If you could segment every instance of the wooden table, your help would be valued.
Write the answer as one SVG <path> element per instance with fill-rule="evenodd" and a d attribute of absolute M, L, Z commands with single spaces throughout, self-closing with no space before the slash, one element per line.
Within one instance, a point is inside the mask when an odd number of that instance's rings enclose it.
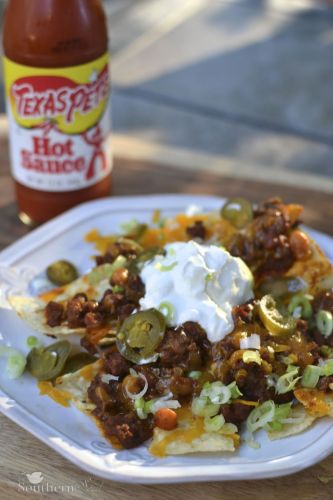
<path fill-rule="evenodd" d="M 126 485 L 98 479 L 80 470 L 26 432 L 0 414 L 0 499 L 29 498 L 29 494 L 21 490 L 18 484 L 24 480 L 24 474 L 40 471 L 51 486 L 58 486 L 56 496 L 66 498 L 87 498 L 117 500 L 127 500 L 133 497 L 137 500 L 156 499 L 160 500 L 177 499 L 188 500 L 243 499 L 247 498 L 264 499 L 283 499 L 292 495 L 293 499 L 333 499 L 333 455 L 312 468 L 291 476 L 269 480 L 216 483 L 195 483 L 170 486 L 166 485 L 154 486 Z M 205 173 L 204 166 L 202 172 L 196 173 L 171 167 L 131 161 L 117 158 L 115 164 L 113 191 L 115 195 L 174 192 L 223 195 L 228 196 L 241 195 L 254 201 L 269 196 L 280 195 L 287 201 L 304 203 L 306 207 L 304 218 L 305 222 L 315 228 L 333 235 L 333 205 L 331 195 L 309 190 L 277 186 L 273 183 L 266 183 L 228 178 Z M 9 171 L 6 147 L 0 138 L 0 249 L 27 233 L 28 229 L 18 221 Z M 332 481 L 325 484 L 322 479 L 332 477 Z"/>

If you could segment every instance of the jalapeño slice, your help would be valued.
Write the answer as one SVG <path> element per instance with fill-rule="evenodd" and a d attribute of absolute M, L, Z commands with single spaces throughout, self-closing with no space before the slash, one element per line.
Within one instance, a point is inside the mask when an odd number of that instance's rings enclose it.
<path fill-rule="evenodd" d="M 48 279 L 54 284 L 58 286 L 62 286 L 72 282 L 73 281 L 78 278 L 78 274 L 77 270 L 74 265 L 70 262 L 65 260 L 60 260 L 53 263 L 48 266 L 46 271 Z"/>
<path fill-rule="evenodd" d="M 51 380 L 58 376 L 62 371 L 71 350 L 71 344 L 66 339 L 55 343 L 47 347 L 33 348 L 28 355 L 27 360 L 27 368 L 31 375 L 40 380 Z"/>
<path fill-rule="evenodd" d="M 253 218 L 253 211 L 252 206 L 250 202 L 243 198 L 231 198 L 225 203 L 221 210 L 221 214 L 222 218 L 231 222 L 236 228 L 240 229 L 246 226 Z"/>
<path fill-rule="evenodd" d="M 296 327 L 296 319 L 290 316 L 283 316 L 279 310 L 278 311 L 277 305 L 274 299 L 271 295 L 266 295 L 260 300 L 259 307 L 259 314 L 262 321 L 264 325 L 270 333 L 271 335 L 276 336 L 291 334 L 295 331 Z"/>
<path fill-rule="evenodd" d="M 140 311 L 128 317 L 123 323 L 117 335 L 117 347 L 122 356 L 131 361 L 137 364 L 145 364 L 156 360 L 157 356 L 156 350 L 163 338 L 166 325 L 165 317 L 157 310 L 153 309 Z"/>

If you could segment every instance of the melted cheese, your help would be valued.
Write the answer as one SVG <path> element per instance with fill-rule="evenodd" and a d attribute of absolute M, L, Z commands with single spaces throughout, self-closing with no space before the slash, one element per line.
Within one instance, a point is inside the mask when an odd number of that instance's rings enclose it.
<path fill-rule="evenodd" d="M 324 400 L 324 393 L 316 389 L 296 389 L 294 392 L 295 396 L 302 404 L 310 414 L 320 417 L 321 416 L 330 415 L 330 407 Z"/>
<path fill-rule="evenodd" d="M 168 445 L 176 440 L 180 440 L 186 443 L 192 443 L 194 439 L 199 438 L 204 432 L 204 419 L 198 417 L 193 420 L 188 428 L 181 427 L 182 422 L 180 417 L 179 425 L 176 429 L 168 432 L 168 435 L 161 440 L 152 444 L 149 450 L 153 455 L 160 458 L 166 456 L 167 449 Z"/>
<path fill-rule="evenodd" d="M 40 395 L 47 395 L 57 403 L 65 407 L 69 407 L 71 403 L 69 403 L 72 398 L 71 394 L 69 392 L 58 389 L 53 386 L 51 382 L 47 381 L 42 381 L 38 382 L 38 387 L 40 391 Z"/>

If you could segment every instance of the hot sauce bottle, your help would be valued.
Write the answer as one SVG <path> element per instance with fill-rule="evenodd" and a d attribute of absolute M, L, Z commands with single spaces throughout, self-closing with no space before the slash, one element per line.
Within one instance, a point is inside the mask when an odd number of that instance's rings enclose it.
<path fill-rule="evenodd" d="M 15 185 L 20 217 L 23 222 L 30 224 L 41 223 L 79 203 L 110 194 L 112 160 L 110 144 L 110 95 L 108 40 L 106 21 L 101 0 L 9 0 L 4 19 L 4 67 L 10 142 L 11 164 Z"/>

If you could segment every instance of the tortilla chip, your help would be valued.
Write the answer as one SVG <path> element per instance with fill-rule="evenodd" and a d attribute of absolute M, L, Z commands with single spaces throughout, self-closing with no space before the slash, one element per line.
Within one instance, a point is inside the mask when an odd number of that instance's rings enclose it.
<path fill-rule="evenodd" d="M 214 433 L 204 433 L 191 441 L 184 441 L 179 434 L 173 437 L 174 431 L 166 431 L 155 427 L 153 441 L 149 449 L 152 454 L 160 457 L 170 455 L 179 455 L 193 453 L 218 452 L 224 451 L 233 452 L 235 451 L 235 446 L 234 441 L 231 436 Z"/>
<path fill-rule="evenodd" d="M 297 260 L 285 275 L 288 276 L 299 276 L 305 281 L 308 286 L 306 291 L 311 294 L 315 294 L 318 290 L 333 288 L 333 267 L 327 257 L 317 244 L 309 237 L 311 244 L 312 255 L 308 258 L 303 260 Z"/>
<path fill-rule="evenodd" d="M 45 312 L 45 305 L 51 300 L 59 303 L 66 302 L 78 293 L 86 293 L 89 299 L 94 300 L 99 300 L 107 289 L 110 288 L 109 278 L 104 278 L 93 286 L 89 281 L 86 274 L 66 286 L 56 288 L 37 297 L 11 296 L 8 300 L 12 307 L 23 321 L 24 321 L 35 330 L 41 333 L 51 335 L 69 335 L 74 333 L 85 334 L 86 328 L 69 328 L 66 323 L 53 327 L 48 326 L 46 322 Z"/>
<path fill-rule="evenodd" d="M 214 452 L 219 452 L 224 451 L 233 452 L 239 443 L 239 436 L 236 434 L 224 434 L 220 432 L 208 432 L 204 430 L 204 422 L 202 418 L 194 417 L 191 412 L 181 408 L 178 412 L 178 425 L 176 429 L 168 431 L 155 427 L 154 432 L 153 439 L 149 449 L 152 454 L 158 457 L 170 455 L 177 455 L 193 453 Z"/>
<path fill-rule="evenodd" d="M 300 420 L 294 423 L 285 424 L 281 430 L 272 431 L 268 432 L 268 435 L 271 440 L 275 440 L 280 439 L 297 434 L 302 432 L 312 425 L 312 423 L 316 420 L 315 416 L 308 413 L 303 406 L 299 405 L 294 408 L 288 418 L 294 418 Z"/>
<path fill-rule="evenodd" d="M 101 361 L 99 360 L 86 366 L 75 372 L 66 374 L 57 378 L 55 387 L 71 395 L 71 402 L 80 410 L 86 412 L 91 412 L 96 406 L 88 401 L 88 389 L 91 383 L 91 382 L 101 369 Z"/>
<path fill-rule="evenodd" d="M 325 402 L 328 406 L 329 407 L 328 416 L 332 417 L 333 419 L 333 393 L 328 393 L 330 394 L 325 394 L 324 398 Z"/>
<path fill-rule="evenodd" d="M 297 399 L 305 408 L 309 414 L 317 418 L 324 416 L 333 416 L 333 400 L 330 395 L 326 395 L 322 392 L 317 389 L 301 388 L 294 390 L 294 394 Z"/>
<path fill-rule="evenodd" d="M 59 326 L 51 327 L 46 323 L 45 310 L 45 302 L 38 298 L 30 297 L 13 296 L 9 298 L 9 302 L 20 318 L 36 331 L 49 335 L 69 335 L 75 333 L 84 333 L 86 329 L 82 328 L 73 329 L 64 324 Z"/>

